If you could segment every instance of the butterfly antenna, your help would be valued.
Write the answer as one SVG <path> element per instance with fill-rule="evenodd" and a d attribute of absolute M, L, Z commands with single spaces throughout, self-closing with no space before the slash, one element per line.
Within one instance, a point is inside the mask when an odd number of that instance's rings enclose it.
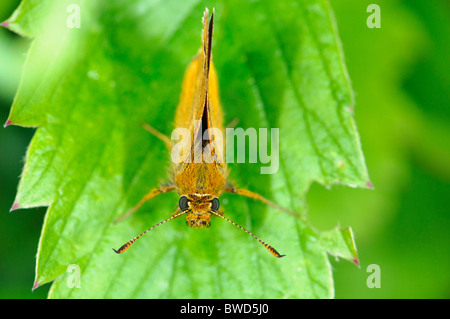
<path fill-rule="evenodd" d="M 277 250 L 270 245 L 266 243 L 260 239 L 255 235 L 251 232 L 247 230 L 241 226 L 237 224 L 231 220 L 220 214 L 216 212 L 212 211 L 211 212 L 212 214 L 225 220 L 244 231 L 245 232 L 250 235 L 254 238 L 266 248 L 271 253 L 276 257 L 279 258 L 286 256 L 284 255 L 279 254 Z"/>
<path fill-rule="evenodd" d="M 187 210 L 182 212 L 174 214 L 169 218 L 158 223 L 148 229 L 139 235 L 129 241 L 122 246 L 117 250 L 113 249 L 117 254 L 120 254 L 127 250 L 133 243 L 148 232 L 157 227 L 165 223 L 182 215 L 186 213 L 188 211 Z"/>

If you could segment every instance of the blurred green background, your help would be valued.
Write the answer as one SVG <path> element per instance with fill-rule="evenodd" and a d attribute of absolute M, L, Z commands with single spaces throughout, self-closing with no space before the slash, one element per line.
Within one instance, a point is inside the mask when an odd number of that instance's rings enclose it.
<path fill-rule="evenodd" d="M 310 221 L 319 229 L 328 229 L 339 223 L 354 229 L 362 268 L 357 269 L 352 263 L 332 260 L 337 298 L 450 298 L 450 213 L 450 100 L 450 3 L 445 0 L 387 0 L 383 1 L 347 0 L 331 0 L 355 94 L 355 117 L 374 190 L 364 190 L 338 186 L 327 189 L 315 183 L 307 195 Z M 27 146 L 33 134 L 33 129 L 11 126 L 5 129 L 0 128 L 0 249 L 0 298 L 46 298 L 50 285 L 45 285 L 32 293 L 36 251 L 46 208 L 21 210 L 8 213 L 13 202 Z M 0 123 L 6 121 L 20 78 L 22 66 L 31 40 L 22 38 L 0 27 Z M 381 29 L 369 29 L 365 23 L 369 14 L 365 11 L 370 3 L 379 4 L 381 9 Z M 366 282 L 368 276 L 367 267 L 372 264 L 380 265 L 381 288 L 368 288 Z M 7 19 L 18 4 L 19 0 L 1 0 L 0 5 L 0 21 Z"/>

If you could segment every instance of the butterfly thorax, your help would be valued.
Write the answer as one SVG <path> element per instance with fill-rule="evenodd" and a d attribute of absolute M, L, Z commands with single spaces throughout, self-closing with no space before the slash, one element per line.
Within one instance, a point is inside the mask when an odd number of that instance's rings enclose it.
<path fill-rule="evenodd" d="M 179 164 L 174 173 L 174 182 L 180 195 L 185 194 L 194 194 L 211 195 L 217 197 L 221 195 L 226 183 L 226 167 L 217 163 L 186 163 L 184 164 Z"/>

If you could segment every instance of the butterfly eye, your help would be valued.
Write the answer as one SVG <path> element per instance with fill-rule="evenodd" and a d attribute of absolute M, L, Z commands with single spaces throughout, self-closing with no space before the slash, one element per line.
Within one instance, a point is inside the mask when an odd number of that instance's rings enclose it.
<path fill-rule="evenodd" d="M 185 210 L 189 209 L 188 201 L 189 203 L 189 201 L 187 197 L 186 196 L 182 196 L 179 201 L 179 206 L 181 210 L 181 211 L 185 211 Z"/>
<path fill-rule="evenodd" d="M 218 198 L 214 198 L 211 202 L 211 210 L 215 212 L 217 212 L 219 208 L 220 204 L 219 206 L 219 202 Z"/>

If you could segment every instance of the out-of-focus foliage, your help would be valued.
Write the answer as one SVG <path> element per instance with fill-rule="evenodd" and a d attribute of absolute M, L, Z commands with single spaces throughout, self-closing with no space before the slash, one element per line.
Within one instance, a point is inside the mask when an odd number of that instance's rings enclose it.
<path fill-rule="evenodd" d="M 381 6 L 381 29 L 370 29 L 364 26 L 369 13 L 365 13 L 367 6 L 374 1 L 335 0 L 332 4 L 336 15 L 349 71 L 356 97 L 356 118 L 367 163 L 375 190 L 357 190 L 350 192 L 340 186 L 329 191 L 315 185 L 308 194 L 309 212 L 314 224 L 326 228 L 338 219 L 343 226 L 351 224 L 355 232 L 361 259 L 361 272 L 354 276 L 352 269 L 341 263 L 335 263 L 336 297 L 377 298 L 446 298 L 450 297 L 450 255 L 448 231 L 450 227 L 450 123 L 450 67 L 448 55 L 450 40 L 450 4 L 445 1 L 375 1 Z M 379 264 L 381 271 L 381 289 L 367 289 L 366 280 L 370 273 L 365 271 L 370 264 Z"/>

